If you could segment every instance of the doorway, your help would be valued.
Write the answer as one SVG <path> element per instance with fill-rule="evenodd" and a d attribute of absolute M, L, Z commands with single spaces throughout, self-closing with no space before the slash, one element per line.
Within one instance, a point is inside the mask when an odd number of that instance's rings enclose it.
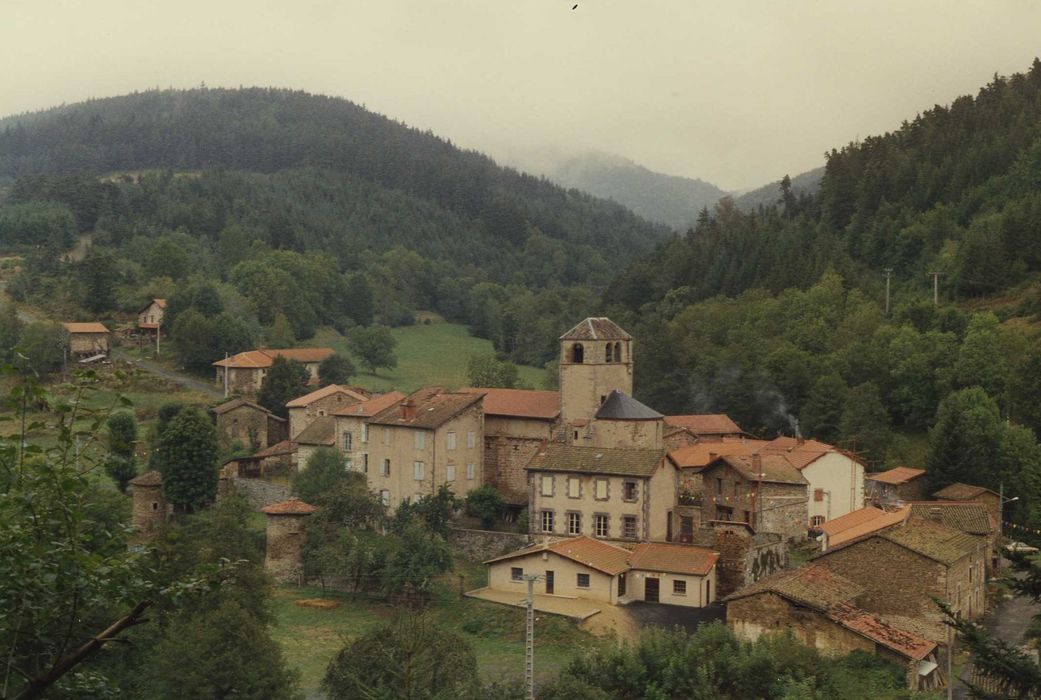
<path fill-rule="evenodd" d="M 656 578 L 645 578 L 645 601 L 657 603 L 659 602 L 659 597 L 660 581 Z"/>
<path fill-rule="evenodd" d="M 554 594 L 554 571 L 550 570 L 547 570 L 545 580 L 545 591 L 548 596 Z"/>
<path fill-rule="evenodd" d="M 626 578 L 625 573 L 619 574 L 618 585 L 618 596 L 621 597 L 625 596 L 627 587 L 626 582 Z"/>

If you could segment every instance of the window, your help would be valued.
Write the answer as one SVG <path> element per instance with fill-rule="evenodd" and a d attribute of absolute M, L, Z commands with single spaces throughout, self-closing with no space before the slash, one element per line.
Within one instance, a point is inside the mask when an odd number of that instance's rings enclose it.
<path fill-rule="evenodd" d="M 361 455 L 361 460 L 362 472 L 368 474 L 368 462 L 369 454 L 365 453 Z"/>
<path fill-rule="evenodd" d="M 571 358 L 572 362 L 576 364 L 580 364 L 584 362 L 584 349 L 581 343 L 576 343 L 572 345 Z"/>
<path fill-rule="evenodd" d="M 623 516 L 622 521 L 622 537 L 628 539 L 635 539 L 637 536 L 637 518 L 634 516 Z"/>
<path fill-rule="evenodd" d="M 454 464 L 448 464 L 446 467 L 446 482 L 454 482 L 456 477 L 456 468 Z"/>
<path fill-rule="evenodd" d="M 448 450 L 456 450 L 456 432 L 451 431 L 446 434 L 446 446 Z"/>
<path fill-rule="evenodd" d="M 717 493 L 721 495 L 722 495 L 723 491 L 723 482 L 721 477 L 717 477 L 716 479 L 717 485 Z"/>
<path fill-rule="evenodd" d="M 542 532 L 553 532 L 554 528 L 554 511 L 546 510 L 541 512 L 541 520 Z"/>
<path fill-rule="evenodd" d="M 673 580 L 673 594 L 680 596 L 685 596 L 687 591 L 686 586 L 687 581 L 683 580 Z"/>
<path fill-rule="evenodd" d="M 614 362 L 621 362 L 622 360 L 621 343 L 617 342 L 614 345 Z"/>
<path fill-rule="evenodd" d="M 323 417 L 326 416 L 326 411 L 323 409 L 319 409 L 318 411 L 318 415 L 319 417 Z"/>
<path fill-rule="evenodd" d="M 576 477 L 567 477 L 567 496 L 570 498 L 579 498 L 581 495 L 581 486 L 580 479 Z"/>
<path fill-rule="evenodd" d="M 825 493 L 823 489 L 814 489 L 814 502 L 822 502 L 824 499 L 824 495 Z"/>
<path fill-rule="evenodd" d="M 540 478 L 540 495 L 548 497 L 553 496 L 554 486 L 554 477 L 550 475 L 542 475 Z"/>
<path fill-rule="evenodd" d="M 414 433 L 414 437 L 415 449 L 420 450 L 425 449 L 425 441 L 426 435 L 425 431 L 417 430 Z"/>
<path fill-rule="evenodd" d="M 382 462 L 381 471 L 381 476 L 389 476 L 390 472 L 391 464 L 390 459 L 385 458 Z"/>
<path fill-rule="evenodd" d="M 240 437 L 240 432 L 238 424 L 238 419 L 233 417 L 232 424 L 231 433 L 232 437 Z"/>
<path fill-rule="evenodd" d="M 612 362 L 613 354 L 613 348 L 611 343 L 607 343 L 605 346 L 605 363 L 609 363 Z"/>
<path fill-rule="evenodd" d="M 680 533 L 684 536 L 691 536 L 693 533 L 693 518 L 690 516 L 680 516 Z"/>
<path fill-rule="evenodd" d="M 578 573 L 577 576 L 576 586 L 579 588 L 584 588 L 588 589 L 590 586 L 590 575 L 587 573 Z"/>
<path fill-rule="evenodd" d="M 467 436 L 467 449 L 474 449 L 476 446 L 476 433 L 473 431 L 468 431 Z"/>
<path fill-rule="evenodd" d="M 633 481 L 625 481 L 623 484 L 623 500 L 628 501 L 633 501 L 637 500 L 637 482 Z"/>
<path fill-rule="evenodd" d="M 384 489 L 380 491 L 380 496 L 381 502 L 384 507 L 389 506 L 390 502 L 390 493 L 388 489 Z"/>
<path fill-rule="evenodd" d="M 568 512 L 568 535 L 581 535 L 581 514 L 576 512 Z"/>
<path fill-rule="evenodd" d="M 466 476 L 467 480 L 471 480 L 475 479 L 475 463 L 467 463 L 466 468 Z"/>
<path fill-rule="evenodd" d="M 609 494 L 608 485 L 609 483 L 607 479 L 599 478 L 595 482 L 595 496 L 596 500 L 608 500 Z"/>
<path fill-rule="evenodd" d="M 159 509 L 159 503 L 157 502 L 152 502 L 151 506 L 153 511 L 158 511 Z"/>
<path fill-rule="evenodd" d="M 520 567 L 511 567 L 511 581 L 523 581 L 523 569 Z"/>
<path fill-rule="evenodd" d="M 368 443 L 369 435 L 369 428 L 368 424 L 362 424 L 361 429 L 361 441 L 364 443 Z"/>
<path fill-rule="evenodd" d="M 811 526 L 816 527 L 820 527 L 825 521 L 825 517 L 820 515 L 816 515 L 811 518 Z"/>
<path fill-rule="evenodd" d="M 414 480 L 423 480 L 425 477 L 425 463 L 422 461 L 414 461 Z"/>
<path fill-rule="evenodd" d="M 749 510 L 744 510 L 743 513 L 743 522 L 751 524 L 751 519 L 750 515 L 751 515 Z"/>
<path fill-rule="evenodd" d="M 609 516 L 605 514 L 594 514 L 594 533 L 596 537 L 605 538 L 609 536 Z"/>
<path fill-rule="evenodd" d="M 390 445 L 391 439 L 391 432 L 390 428 L 385 427 L 383 430 L 383 445 Z"/>

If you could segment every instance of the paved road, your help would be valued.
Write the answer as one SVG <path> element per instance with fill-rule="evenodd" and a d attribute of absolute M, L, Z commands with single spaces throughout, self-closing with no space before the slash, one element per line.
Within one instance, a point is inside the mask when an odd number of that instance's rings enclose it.
<path fill-rule="evenodd" d="M 113 358 L 126 362 L 149 373 L 157 375 L 174 382 L 186 388 L 204 393 L 213 398 L 222 398 L 224 393 L 208 382 L 175 372 L 153 361 L 143 359 L 133 358 L 121 348 L 113 348 L 111 354 Z"/>

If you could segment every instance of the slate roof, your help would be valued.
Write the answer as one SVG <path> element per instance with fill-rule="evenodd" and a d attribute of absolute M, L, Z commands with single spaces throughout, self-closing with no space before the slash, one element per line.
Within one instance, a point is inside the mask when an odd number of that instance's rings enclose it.
<path fill-rule="evenodd" d="M 863 610 L 844 603 L 829 608 L 826 613 L 827 617 L 840 625 L 908 658 L 919 661 L 927 657 L 936 647 L 936 643 L 909 631 L 901 629 Z"/>
<path fill-rule="evenodd" d="M 778 455 L 745 455 L 735 454 L 720 456 L 713 464 L 722 462 L 732 467 L 746 480 L 803 485 L 808 483 L 805 477 L 783 457 Z"/>
<path fill-rule="evenodd" d="M 406 397 L 404 393 L 397 391 L 393 391 L 388 393 L 376 396 L 364 401 L 338 409 L 332 413 L 338 416 L 369 417 L 374 416 L 389 407 L 398 403 Z"/>
<path fill-rule="evenodd" d="M 336 353 L 332 348 L 289 348 L 287 349 L 263 349 L 246 351 L 212 363 L 213 365 L 240 369 L 256 369 L 270 367 L 276 357 L 283 357 L 289 360 L 294 360 L 304 363 L 317 363 Z"/>
<path fill-rule="evenodd" d="M 744 434 L 743 430 L 726 414 L 691 414 L 689 415 L 679 415 L 665 416 L 665 422 L 669 425 L 686 428 L 696 435 L 709 435 Z"/>
<path fill-rule="evenodd" d="M 295 497 L 292 497 L 285 501 L 266 506 L 261 509 L 262 512 L 269 515 L 309 515 L 318 510 L 316 506 L 311 505 Z"/>
<path fill-rule="evenodd" d="M 828 548 L 835 547 L 843 543 L 878 532 L 885 529 L 905 522 L 910 514 L 910 506 L 905 506 L 897 510 L 888 512 L 869 506 L 824 523 L 821 528 L 828 537 Z"/>
<path fill-rule="evenodd" d="M 451 392 L 445 392 L 439 387 L 431 387 L 418 390 L 404 399 L 373 416 L 370 422 L 373 424 L 408 427 L 422 429 L 436 429 L 466 409 L 482 400 L 482 394 L 474 394 Z M 411 417 L 407 417 L 405 406 L 410 401 L 414 410 Z"/>
<path fill-rule="evenodd" d="M 863 593 L 864 587 L 820 565 L 811 564 L 797 569 L 784 571 L 774 574 L 742 588 L 726 597 L 724 601 L 728 602 L 764 592 L 771 592 L 799 603 L 824 610 L 834 605 L 848 602 Z"/>
<path fill-rule="evenodd" d="M 625 448 L 604 448 L 549 444 L 540 449 L 532 458 L 525 469 L 532 471 L 576 472 L 581 473 L 642 477 L 650 477 L 661 461 L 664 454 L 664 450 Z"/>
<path fill-rule="evenodd" d="M 322 416 L 317 418 L 293 439 L 297 444 L 329 446 L 335 445 L 335 419 L 331 416 Z"/>
<path fill-rule="evenodd" d="M 240 398 L 236 398 L 213 407 L 212 409 L 217 415 L 222 415 L 240 407 L 247 407 L 272 415 L 270 411 L 264 407 L 256 403 Z"/>
<path fill-rule="evenodd" d="M 971 485 L 960 483 L 954 483 L 934 493 L 933 496 L 938 499 L 952 501 L 967 501 L 987 493 L 997 496 L 998 494 L 984 487 Z"/>
<path fill-rule="evenodd" d="M 541 391 L 517 389 L 465 387 L 457 390 L 462 393 L 484 394 L 483 408 L 486 415 L 543 420 L 554 420 L 560 415 L 560 394 L 555 391 Z"/>
<path fill-rule="evenodd" d="M 895 485 L 903 484 L 926 474 L 926 470 L 900 466 L 880 473 L 865 475 L 865 478 L 878 482 Z"/>
<path fill-rule="evenodd" d="M 611 320 L 605 317 L 590 317 L 582 321 L 560 337 L 560 340 L 631 340 L 631 335 Z"/>
<path fill-rule="evenodd" d="M 622 420 L 641 421 L 662 419 L 663 415 L 616 389 L 608 395 L 595 414 L 595 418 L 601 420 Z"/>
<path fill-rule="evenodd" d="M 309 393 L 294 399 L 286 403 L 286 408 L 292 408 L 305 407 L 316 401 L 333 395 L 338 393 L 343 394 L 349 398 L 355 403 L 367 400 L 370 396 L 365 390 L 353 387 L 332 384 Z"/>
<path fill-rule="evenodd" d="M 84 333 L 108 333 L 109 329 L 99 322 L 64 322 L 62 325 L 67 332 L 71 334 Z"/>
<path fill-rule="evenodd" d="M 969 502 L 932 501 L 934 502 L 912 502 L 909 507 L 912 515 L 924 519 L 937 520 L 943 525 L 972 535 L 987 536 L 997 529 L 989 511 L 982 503 Z"/>
<path fill-rule="evenodd" d="M 161 486 L 162 482 L 162 477 L 160 472 L 156 470 L 152 470 L 130 480 L 128 483 L 133 486 L 143 486 L 152 487 Z"/>
<path fill-rule="evenodd" d="M 532 545 L 501 556 L 486 560 L 485 565 L 547 551 L 554 553 L 612 576 L 628 570 L 629 550 L 586 536 L 580 536 L 575 538 L 549 543 Z"/>
<path fill-rule="evenodd" d="M 630 555 L 629 563 L 632 569 L 702 576 L 708 574 L 719 558 L 719 553 L 702 547 L 674 544 L 652 543 L 642 543 L 637 545 Z"/>

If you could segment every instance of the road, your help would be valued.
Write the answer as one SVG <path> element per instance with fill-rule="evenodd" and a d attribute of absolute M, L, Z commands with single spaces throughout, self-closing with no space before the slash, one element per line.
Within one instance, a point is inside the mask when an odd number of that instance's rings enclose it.
<path fill-rule="evenodd" d="M 201 392 L 213 398 L 223 398 L 223 392 L 210 383 L 178 373 L 150 360 L 133 358 L 121 348 L 112 348 L 111 354 L 113 358 L 127 363 L 144 371 L 174 382 L 188 389 Z"/>

